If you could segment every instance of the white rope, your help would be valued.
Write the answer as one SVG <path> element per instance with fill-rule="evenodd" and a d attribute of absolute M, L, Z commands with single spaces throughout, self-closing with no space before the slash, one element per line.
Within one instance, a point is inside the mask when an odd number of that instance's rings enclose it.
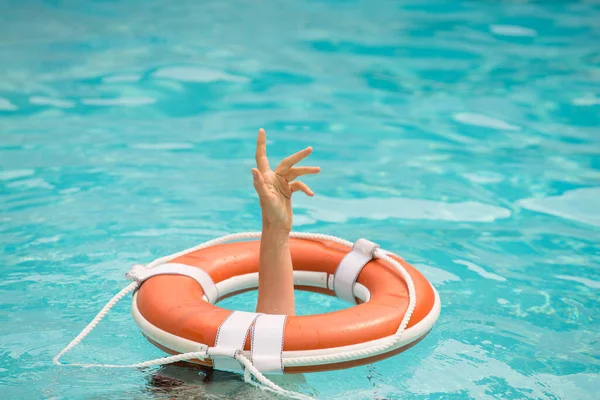
<path fill-rule="evenodd" d="M 57 365 L 66 365 L 60 363 L 60 358 L 69 351 L 80 343 L 99 323 L 116 304 L 125 296 L 136 289 L 140 285 L 136 282 L 132 282 L 109 300 L 105 306 L 101 310 L 87 326 L 63 349 L 53 358 L 53 363 Z M 79 366 L 85 366 L 84 364 Z"/>
<path fill-rule="evenodd" d="M 251 362 L 251 361 L 240 352 L 236 352 L 235 359 L 243 365 L 244 369 L 244 378 L 245 382 L 252 384 L 263 390 L 266 390 L 292 399 L 303 400 L 313 400 L 313 397 L 308 396 L 297 392 L 287 390 L 282 388 L 264 376 Z M 261 385 L 256 386 L 252 380 L 253 376 Z"/>
<path fill-rule="evenodd" d="M 91 367 L 116 368 L 143 368 L 164 365 L 197 358 L 202 359 L 206 358 L 206 348 L 202 351 L 192 352 L 185 353 L 127 365 L 109 364 L 90 364 L 80 363 L 64 364 L 59 361 L 64 355 L 78 345 L 100 322 L 119 301 L 129 293 L 138 288 L 139 282 L 132 282 L 112 298 L 101 310 L 87 326 L 62 350 L 53 358 L 53 363 L 60 366 L 72 366 L 88 368 Z"/>
<path fill-rule="evenodd" d="M 404 267 L 398 262 L 381 250 L 376 249 L 374 256 L 394 266 L 402 276 L 407 285 L 409 296 L 409 304 L 404 316 L 395 334 L 380 345 L 366 349 L 326 355 L 298 357 L 288 360 L 285 365 L 304 365 L 308 363 L 326 363 L 366 357 L 382 353 L 392 348 L 400 341 L 414 311 L 416 304 L 416 296 L 414 282 Z M 185 353 L 127 365 L 103 364 L 61 364 L 60 358 L 80 343 L 100 322 L 113 307 L 125 296 L 138 288 L 139 283 L 133 282 L 124 288 L 111 299 L 85 328 L 62 350 L 52 359 L 55 365 L 65 366 L 117 368 L 140 368 L 158 366 L 194 359 L 207 359 L 208 346 L 199 351 Z M 235 357 L 244 367 L 244 377 L 245 381 L 254 385 L 251 377 L 255 378 L 261 389 L 270 391 L 289 398 L 301 400 L 311 399 L 311 397 L 295 392 L 283 389 L 267 378 L 239 351 Z M 188 249 L 163 257 L 159 258 L 148 264 L 147 268 L 152 268 L 192 252 L 205 248 L 232 241 L 252 239 L 261 237 L 261 232 L 247 232 L 233 234 L 214 239 Z M 352 248 L 352 242 L 329 235 L 311 233 L 291 232 L 290 237 L 310 240 L 331 241 Z"/>

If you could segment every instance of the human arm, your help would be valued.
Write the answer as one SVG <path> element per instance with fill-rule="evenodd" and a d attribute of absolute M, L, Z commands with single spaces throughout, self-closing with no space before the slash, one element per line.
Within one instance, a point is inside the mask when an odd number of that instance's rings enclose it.
<path fill-rule="evenodd" d="M 291 201 L 292 193 L 300 190 L 309 196 L 313 196 L 314 192 L 305 184 L 300 181 L 294 181 L 297 177 L 309 174 L 315 174 L 320 171 L 320 167 L 295 167 L 297 163 L 311 154 L 313 148 L 309 147 L 286 158 L 272 171 L 270 167 L 266 153 L 266 135 L 263 129 L 259 129 L 256 151 L 256 160 L 257 168 L 252 169 L 254 186 L 259 196 L 262 215 L 262 233 L 259 260 L 259 281 L 257 311 L 269 314 L 295 315 L 294 298 L 293 269 L 289 246 L 289 233 L 292 227 L 292 205 Z"/>

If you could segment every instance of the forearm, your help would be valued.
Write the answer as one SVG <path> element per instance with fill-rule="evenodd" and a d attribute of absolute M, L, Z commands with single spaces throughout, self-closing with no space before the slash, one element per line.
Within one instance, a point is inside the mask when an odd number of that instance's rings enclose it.
<path fill-rule="evenodd" d="M 275 228 L 271 226 L 264 220 L 260 246 L 259 267 L 259 286 L 257 312 L 273 314 L 295 315 L 294 298 L 293 269 L 289 246 L 289 233 L 284 229 Z"/>

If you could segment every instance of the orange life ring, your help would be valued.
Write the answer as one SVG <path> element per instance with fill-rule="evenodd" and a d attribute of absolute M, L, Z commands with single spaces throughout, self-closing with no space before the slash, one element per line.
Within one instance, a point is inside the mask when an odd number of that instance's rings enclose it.
<path fill-rule="evenodd" d="M 286 317 L 283 341 L 283 358 L 290 358 L 306 355 L 322 354 L 342 348 L 357 348 L 376 343 L 395 334 L 409 304 L 408 288 L 402 276 L 394 267 L 379 259 L 373 259 L 367 263 L 358 276 L 357 285 L 366 288 L 367 296 L 359 304 L 349 308 L 324 314 Z M 201 287 L 190 277 L 178 275 L 160 275 L 148 278 L 134 295 L 132 305 L 133 317 L 149 341 L 167 353 L 177 354 L 193 350 L 193 343 L 214 346 L 219 328 L 232 312 L 206 301 Z M 254 289 L 258 272 L 259 240 L 217 245 L 188 253 L 171 261 L 201 269 L 208 274 L 216 285 L 221 287 L 219 299 Z M 285 366 L 284 373 L 299 373 L 346 368 L 374 362 L 402 352 L 424 338 L 433 326 L 440 312 L 440 303 L 438 293 L 421 273 L 396 255 L 389 254 L 405 268 L 414 283 L 416 298 L 414 311 L 404 334 L 406 338 L 396 347 L 380 354 L 326 362 L 297 363 Z M 297 239 L 291 238 L 290 247 L 295 277 L 296 289 L 335 295 L 328 282 L 349 249 L 332 241 Z M 206 366 L 212 366 L 211 358 L 189 361 Z M 244 349 L 249 352 L 251 344 L 248 336 Z"/>

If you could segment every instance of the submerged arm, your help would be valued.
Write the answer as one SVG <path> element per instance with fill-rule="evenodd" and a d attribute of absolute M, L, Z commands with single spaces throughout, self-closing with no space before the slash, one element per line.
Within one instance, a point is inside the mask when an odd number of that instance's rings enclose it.
<path fill-rule="evenodd" d="M 289 247 L 289 233 L 263 224 L 262 234 L 260 247 L 258 301 L 256 310 L 263 313 L 272 314 L 295 315 L 293 272 L 292 262 Z"/>

